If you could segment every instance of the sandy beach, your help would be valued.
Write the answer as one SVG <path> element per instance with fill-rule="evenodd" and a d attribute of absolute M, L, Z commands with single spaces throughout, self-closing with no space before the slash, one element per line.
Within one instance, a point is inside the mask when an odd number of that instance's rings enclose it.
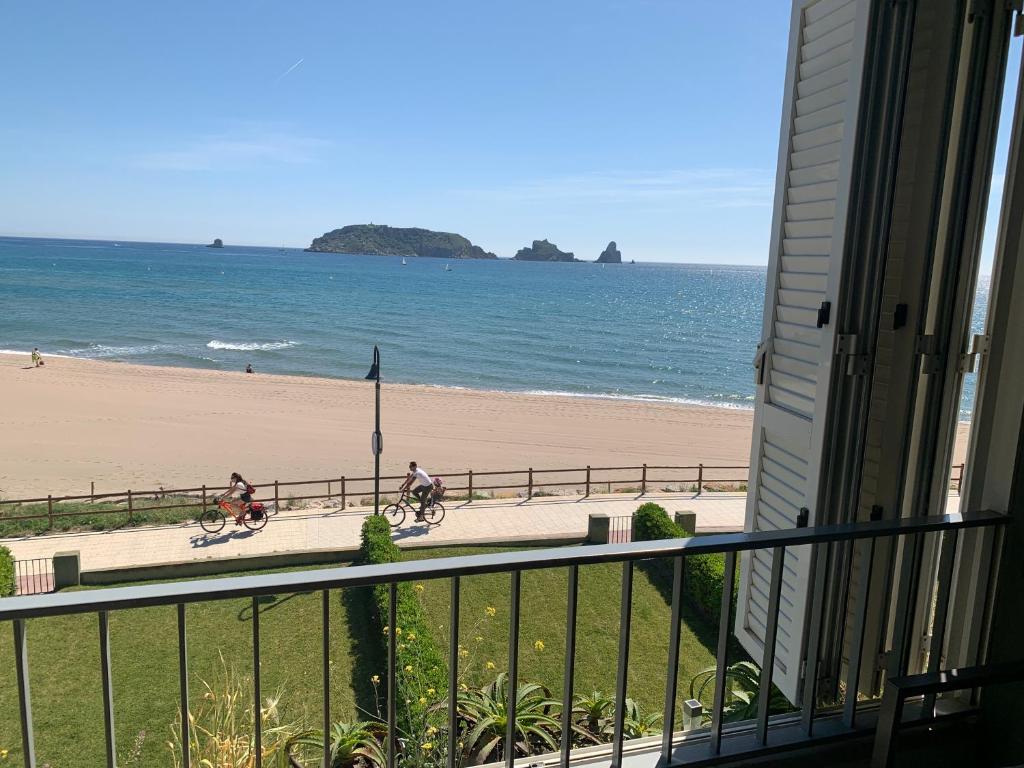
<path fill-rule="evenodd" d="M 39 494 L 87 493 L 95 481 L 96 492 L 223 483 L 233 469 L 264 482 L 372 474 L 373 384 L 368 382 L 171 368 L 49 357 L 43 369 L 27 369 L 28 356 L 0 355 L 0 390 L 5 407 L 0 410 L 0 492 L 6 499 Z M 642 464 L 748 464 L 752 411 L 619 400 L 512 394 L 384 383 L 382 398 L 383 472 L 393 475 L 414 458 L 432 472 Z"/>

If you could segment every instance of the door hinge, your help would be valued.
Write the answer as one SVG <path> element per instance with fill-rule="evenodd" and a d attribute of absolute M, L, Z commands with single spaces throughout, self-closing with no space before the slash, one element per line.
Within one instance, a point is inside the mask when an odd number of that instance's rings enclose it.
<path fill-rule="evenodd" d="M 959 366 L 960 373 L 972 373 L 977 371 L 977 367 L 979 359 L 988 354 L 990 346 L 990 336 L 987 334 L 976 334 L 972 336 L 969 351 L 960 355 Z"/>
<path fill-rule="evenodd" d="M 752 363 L 755 372 L 754 383 L 759 386 L 764 383 L 765 368 L 768 342 L 760 342 L 757 347 L 755 353 Z"/>
<path fill-rule="evenodd" d="M 921 357 L 921 374 L 933 374 L 938 372 L 941 368 L 941 357 L 938 352 L 938 337 L 932 334 L 917 336 L 915 340 L 915 353 Z"/>
<path fill-rule="evenodd" d="M 850 376 L 860 376 L 868 373 L 868 355 L 858 351 L 858 336 L 854 334 L 837 334 L 836 339 L 836 355 L 843 358 L 843 374 Z"/>

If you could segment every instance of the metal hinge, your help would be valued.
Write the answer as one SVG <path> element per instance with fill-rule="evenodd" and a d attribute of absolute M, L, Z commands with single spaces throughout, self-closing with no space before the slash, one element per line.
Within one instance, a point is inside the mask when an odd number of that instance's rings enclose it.
<path fill-rule="evenodd" d="M 938 338 L 934 335 L 918 335 L 915 340 L 915 353 L 921 357 L 921 374 L 933 374 L 938 372 L 941 368 L 941 357 L 938 352 Z"/>
<path fill-rule="evenodd" d="M 1016 14 L 1012 30 L 1012 35 L 1016 37 L 1024 36 L 1024 0 L 1007 0 L 1005 8 L 1009 11 Z"/>
<path fill-rule="evenodd" d="M 987 14 L 987 4 L 982 0 L 970 0 L 967 17 L 967 23 L 972 24 L 978 16 L 984 18 Z"/>
<path fill-rule="evenodd" d="M 988 354 L 990 346 L 990 336 L 987 334 L 977 334 L 972 336 L 971 343 L 969 351 L 960 355 L 959 366 L 960 373 L 976 372 L 978 360 L 983 356 Z"/>
<path fill-rule="evenodd" d="M 860 376 L 868 373 L 868 355 L 857 351 L 858 345 L 858 336 L 854 334 L 837 334 L 836 339 L 836 355 L 844 359 L 842 371 L 849 376 Z"/>
<path fill-rule="evenodd" d="M 754 379 L 755 385 L 759 386 L 764 383 L 765 365 L 768 342 L 760 342 L 756 349 L 752 364 L 755 370 L 755 375 Z"/>

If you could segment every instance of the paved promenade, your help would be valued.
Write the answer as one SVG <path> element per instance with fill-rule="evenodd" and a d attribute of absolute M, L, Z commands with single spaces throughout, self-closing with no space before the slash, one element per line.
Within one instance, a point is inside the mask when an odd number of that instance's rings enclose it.
<path fill-rule="evenodd" d="M 219 534 L 206 534 L 197 523 L 57 534 L 0 540 L 18 560 L 51 557 L 55 552 L 79 551 L 82 570 L 89 570 L 298 551 L 357 548 L 362 521 L 373 509 L 353 508 L 343 510 L 326 506 L 283 512 L 271 517 L 264 529 L 256 532 L 228 524 Z M 630 516 L 642 501 L 656 501 L 670 513 L 686 510 L 696 512 L 698 531 L 734 531 L 743 529 L 745 494 L 707 493 L 699 497 L 692 494 L 649 494 L 642 498 L 624 494 L 594 496 L 584 500 L 576 497 L 542 497 L 527 501 L 519 499 L 449 503 L 443 524 L 430 527 L 413 523 L 411 514 L 395 535 L 395 542 L 404 547 L 450 544 L 535 542 L 585 536 L 589 514 L 598 512 L 614 516 Z"/>

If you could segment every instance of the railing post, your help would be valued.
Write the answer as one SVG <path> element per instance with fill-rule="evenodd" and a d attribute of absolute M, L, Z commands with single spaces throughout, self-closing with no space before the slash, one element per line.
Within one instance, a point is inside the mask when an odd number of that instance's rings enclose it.
<path fill-rule="evenodd" d="M 471 468 L 468 472 L 468 496 L 467 503 L 473 501 L 473 472 Z"/>
<path fill-rule="evenodd" d="M 586 480 L 585 497 L 589 497 L 591 490 L 591 466 L 587 464 L 586 471 Z"/>
<path fill-rule="evenodd" d="M 965 463 L 961 463 L 959 468 L 959 472 L 957 486 L 957 493 L 960 494 L 962 489 L 963 476 L 965 468 Z"/>
<path fill-rule="evenodd" d="M 327 497 L 329 501 L 332 497 L 331 490 L 331 482 L 329 479 L 327 482 Z"/>
<path fill-rule="evenodd" d="M 340 477 L 341 493 L 341 505 L 343 510 L 347 508 L 346 499 L 346 480 L 344 476 Z"/>
<path fill-rule="evenodd" d="M 704 468 L 702 463 L 699 463 L 698 468 L 697 493 L 697 495 L 701 495 L 703 488 L 703 472 Z"/>
<path fill-rule="evenodd" d="M 276 512 L 280 512 L 279 495 L 279 484 L 278 480 L 274 480 L 274 504 Z"/>
<path fill-rule="evenodd" d="M 51 529 L 53 526 L 53 515 L 52 494 L 48 496 L 47 502 L 48 508 L 48 525 Z"/>
<path fill-rule="evenodd" d="M 95 482 L 91 480 L 90 487 L 90 501 L 94 503 L 95 501 Z M 961 474 L 962 476 L 962 471 Z"/>
<path fill-rule="evenodd" d="M 531 466 L 528 471 L 528 489 L 527 498 L 531 499 L 533 495 L 533 469 Z"/>
<path fill-rule="evenodd" d="M 642 467 L 641 490 L 641 495 L 645 495 L 647 488 L 647 466 L 645 462 Z"/>
<path fill-rule="evenodd" d="M 204 514 L 207 510 L 207 492 L 205 484 L 202 487 L 202 511 Z"/>
<path fill-rule="evenodd" d="M 129 489 L 127 492 L 128 518 L 129 522 L 133 522 L 133 506 L 132 491 Z"/>

